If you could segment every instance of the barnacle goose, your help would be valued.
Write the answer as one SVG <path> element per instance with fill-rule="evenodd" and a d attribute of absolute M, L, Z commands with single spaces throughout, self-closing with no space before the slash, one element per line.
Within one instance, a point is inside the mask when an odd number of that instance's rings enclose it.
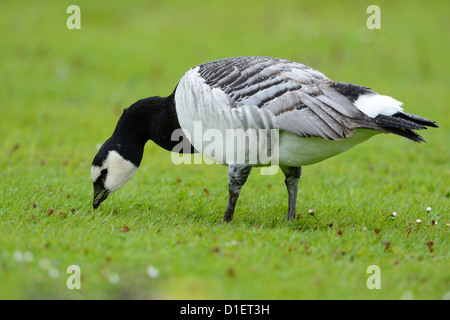
<path fill-rule="evenodd" d="M 184 153 L 206 152 L 204 136 L 192 134 L 200 123 L 202 132 L 211 129 L 218 130 L 226 135 L 227 130 L 269 129 L 278 132 L 276 163 L 284 174 L 288 195 L 288 206 L 287 221 L 295 217 L 298 183 L 301 173 L 301 166 L 316 163 L 345 151 L 379 133 L 393 133 L 417 142 L 425 141 L 415 130 L 438 126 L 435 122 L 403 111 L 402 103 L 388 96 L 381 95 L 364 86 L 333 81 L 317 70 L 302 64 L 277 58 L 254 56 L 223 59 L 198 65 L 186 72 L 171 95 L 167 97 L 152 97 L 139 100 L 124 111 L 112 135 L 102 146 L 93 160 L 91 171 L 94 188 L 94 210 L 112 193 L 117 190 L 131 178 L 141 163 L 146 142 L 150 139 L 166 150 Z M 268 164 L 258 160 L 250 163 L 248 154 L 256 145 L 268 152 L 271 147 L 253 142 L 242 149 L 218 150 L 208 156 L 228 166 L 229 194 L 223 221 L 231 221 L 241 189 L 253 167 Z M 244 161 L 237 162 L 233 156 L 240 152 L 245 153 Z M 172 134 L 181 128 L 181 132 L 175 140 Z"/>

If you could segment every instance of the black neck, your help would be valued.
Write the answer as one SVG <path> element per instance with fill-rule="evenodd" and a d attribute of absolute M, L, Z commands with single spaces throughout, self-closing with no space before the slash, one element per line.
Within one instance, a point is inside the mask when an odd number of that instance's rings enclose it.
<path fill-rule="evenodd" d="M 152 97 L 139 100 L 124 111 L 118 122 L 112 137 L 108 141 L 109 147 L 117 150 L 125 158 L 138 167 L 142 159 L 144 147 L 148 140 L 152 140 L 161 147 L 167 150 L 172 151 L 181 141 L 171 141 L 172 134 L 177 128 L 181 130 L 175 107 L 174 92 L 169 97 Z M 189 152 L 194 152 L 193 147 Z"/>

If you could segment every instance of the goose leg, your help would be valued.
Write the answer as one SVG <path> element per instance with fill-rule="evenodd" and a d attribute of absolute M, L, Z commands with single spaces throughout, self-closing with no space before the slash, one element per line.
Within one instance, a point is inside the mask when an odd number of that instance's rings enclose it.
<path fill-rule="evenodd" d="M 253 166 L 249 165 L 242 165 L 230 164 L 228 168 L 229 192 L 228 202 L 226 208 L 225 213 L 223 217 L 223 222 L 231 222 L 235 209 L 236 204 L 242 187 L 246 181 L 251 170 Z"/>
<path fill-rule="evenodd" d="M 287 221 L 291 220 L 291 219 L 295 218 L 296 214 L 296 207 L 298 187 L 299 180 L 301 176 L 301 167 L 280 167 L 282 170 L 286 178 L 285 181 L 288 193 L 288 206 Z"/>

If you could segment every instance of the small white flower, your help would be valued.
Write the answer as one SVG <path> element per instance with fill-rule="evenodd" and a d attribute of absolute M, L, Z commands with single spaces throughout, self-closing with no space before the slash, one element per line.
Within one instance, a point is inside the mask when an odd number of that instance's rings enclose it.
<path fill-rule="evenodd" d="M 394 211 L 392 213 L 393 218 L 394 216 L 395 218 L 398 214 Z"/>
<path fill-rule="evenodd" d="M 34 259 L 34 257 L 32 253 L 28 251 L 24 253 L 23 256 L 23 260 L 26 262 L 32 262 Z"/>
<path fill-rule="evenodd" d="M 422 221 L 423 220 L 418 219 L 417 218 L 416 223 L 420 224 Z"/>
<path fill-rule="evenodd" d="M 50 268 L 51 267 L 51 263 L 49 259 L 45 258 L 43 258 L 39 261 L 39 265 L 42 269 L 46 270 Z"/>
<path fill-rule="evenodd" d="M 120 280 L 120 276 L 116 273 L 112 273 L 108 275 L 108 278 L 109 282 L 114 284 L 119 282 Z"/>
<path fill-rule="evenodd" d="M 58 269 L 52 267 L 48 270 L 48 274 L 51 278 L 55 279 L 59 277 L 59 273 Z"/>
<path fill-rule="evenodd" d="M 410 291 L 405 291 L 402 295 L 400 299 L 403 300 L 412 300 L 414 299 L 414 295 L 412 291 L 408 290 Z"/>
<path fill-rule="evenodd" d="M 17 251 L 14 251 L 13 255 L 13 259 L 17 262 L 19 262 L 23 261 L 23 255 L 21 251 L 19 250 L 15 250 Z"/>
<path fill-rule="evenodd" d="M 224 244 L 228 247 L 232 246 L 236 246 L 238 243 L 238 241 L 236 240 L 232 240 L 227 242 Z"/>
<path fill-rule="evenodd" d="M 151 265 L 150 264 L 147 268 L 147 274 L 150 278 L 154 279 L 158 277 L 160 273 L 159 269 Z"/>
<path fill-rule="evenodd" d="M 426 210 L 428 212 L 430 212 L 432 208 L 431 207 L 427 207 Z"/>

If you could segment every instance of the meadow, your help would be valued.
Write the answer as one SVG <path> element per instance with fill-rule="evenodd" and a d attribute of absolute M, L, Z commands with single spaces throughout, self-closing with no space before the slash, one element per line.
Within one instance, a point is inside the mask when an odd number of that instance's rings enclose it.
<path fill-rule="evenodd" d="M 449 135 L 450 9 L 449 1 L 421 2 L 376 1 L 381 11 L 381 29 L 367 29 L 369 1 L 228 1 L 221 3 L 213 1 L 6 1 L 0 3 L 0 299 L 450 299 Z M 219 165 L 174 165 L 168 152 L 148 141 L 141 166 L 133 179 L 93 211 L 90 164 L 100 145 L 110 136 L 123 109 L 142 97 L 169 95 L 188 68 L 207 61 L 242 55 L 260 55 L 284 58 L 307 64 L 335 80 L 360 84 L 404 102 L 404 110 L 437 121 L 441 128 L 419 132 L 428 143 L 417 144 L 395 135 L 379 135 L 343 154 L 304 169 L 300 184 L 296 220 L 286 223 L 287 195 L 281 172 L 267 177 L 254 170 L 243 189 L 232 224 L 220 224 L 227 199 L 227 167 Z M 80 6 L 81 29 L 67 29 L 67 6 L 74 4 Z M 68 266 L 79 266 L 81 289 L 68 289 Z M 373 272 L 370 266 L 377 266 L 379 288 L 371 288 Z"/>

